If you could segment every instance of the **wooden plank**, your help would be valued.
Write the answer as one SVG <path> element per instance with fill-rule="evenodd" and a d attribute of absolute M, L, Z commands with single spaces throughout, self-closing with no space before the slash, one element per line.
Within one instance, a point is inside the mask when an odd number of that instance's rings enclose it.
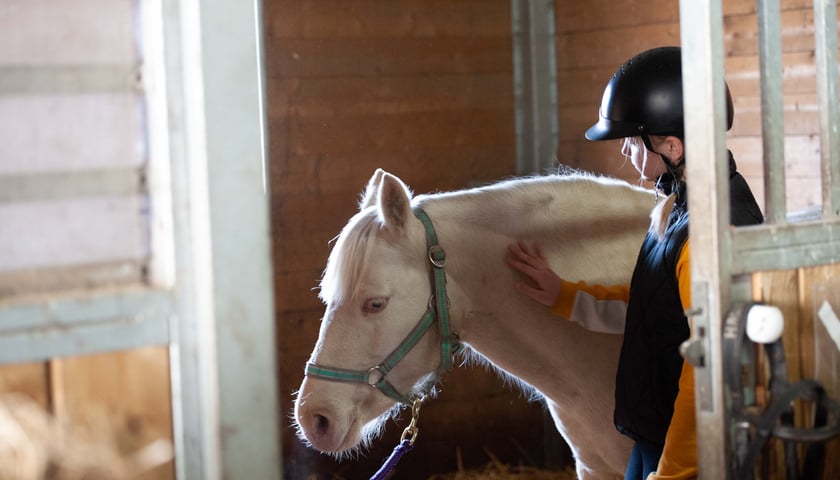
<path fill-rule="evenodd" d="M 753 278 L 760 286 L 756 289 L 758 294 L 757 300 L 763 301 L 782 309 L 785 321 L 785 326 L 782 337 L 787 365 L 787 380 L 793 382 L 800 380 L 801 363 L 800 346 L 798 340 L 799 330 L 798 275 L 796 270 L 781 271 L 756 273 Z M 767 408 L 770 399 L 769 388 L 769 379 L 765 371 L 769 364 L 768 360 L 761 346 L 756 346 L 758 363 L 762 368 L 757 368 L 758 382 L 760 386 L 756 391 L 760 408 Z M 775 478 L 775 474 L 783 470 L 783 452 L 775 438 L 771 438 L 764 450 L 764 460 L 769 466 L 771 475 Z M 794 414 L 796 418 L 801 418 L 803 413 L 800 408 L 796 408 Z"/>
<path fill-rule="evenodd" d="M 0 205 L 0 222 L 6 230 L 15 234 L 0 237 L 0 272 L 9 272 L 17 270 L 42 269 L 88 264 L 141 261 L 150 249 L 145 224 L 147 212 L 143 212 L 144 199 L 140 196 L 122 196 L 118 197 L 93 197 L 55 202 L 36 202 Z M 37 218 L 40 222 L 33 222 L 32 218 Z"/>
<path fill-rule="evenodd" d="M 5 393 L 19 393 L 25 395 L 33 400 L 45 409 L 49 408 L 50 402 L 49 379 L 48 364 L 40 362 L 30 363 L 0 365 L 0 392 Z"/>
<path fill-rule="evenodd" d="M 112 440 L 120 452 L 129 455 L 156 440 L 172 441 L 172 420 L 168 357 L 167 347 L 148 347 L 129 351 L 63 359 L 61 363 L 64 392 L 64 411 L 60 413 L 59 420 L 85 426 L 94 432 Z M 175 478 L 174 465 L 171 461 L 144 474 L 141 478 L 166 480 Z"/>
<path fill-rule="evenodd" d="M 454 149 L 463 147 L 488 146 L 506 147 L 514 144 L 513 119 L 512 112 L 475 109 L 467 111 L 436 111 L 412 113 L 397 113 L 389 115 L 339 115 L 315 117 L 293 115 L 292 120 L 281 127 L 286 134 L 272 140 L 271 148 L 299 155 L 322 154 L 333 154 L 351 151 L 383 149 L 393 151 L 398 150 L 431 147 L 435 148 L 450 147 Z"/>
<path fill-rule="evenodd" d="M 619 64 L 615 64 L 565 70 L 557 70 L 557 98 L 558 106 L 562 108 L 573 105 L 585 105 L 593 110 L 591 118 L 597 121 L 597 112 L 605 88 Z"/>
<path fill-rule="evenodd" d="M 760 292 L 772 291 L 770 297 L 764 297 L 768 302 L 783 309 L 785 317 L 785 327 L 783 339 L 788 367 L 788 380 L 792 382 L 806 378 L 814 378 L 814 356 L 815 350 L 814 327 L 816 311 L 819 307 L 816 297 L 818 286 L 828 283 L 840 273 L 840 265 L 830 265 L 782 272 L 767 272 L 754 275 L 754 280 L 758 282 Z M 796 427 L 810 427 L 812 405 L 797 400 L 794 405 Z M 840 472 L 840 459 L 828 454 L 823 478 L 836 478 Z M 826 446 L 829 452 L 840 447 L 840 439 L 834 439 Z M 781 463 L 779 450 L 773 450 L 777 465 Z M 804 448 L 799 448 L 800 459 L 804 453 Z"/>
<path fill-rule="evenodd" d="M 787 178 L 820 178 L 819 138 L 812 135 L 787 135 L 784 140 L 785 170 Z M 727 146 L 732 151 L 740 171 L 745 175 L 758 176 L 763 175 L 762 160 L 762 139 L 758 136 L 740 136 L 728 138 Z"/>
<path fill-rule="evenodd" d="M 645 24 L 611 29 L 606 33 L 600 30 L 590 30 L 557 35 L 557 70 L 566 70 L 604 66 L 614 70 L 630 57 L 644 50 L 665 45 L 680 45 L 680 29 L 678 21 L 663 23 Z"/>
<path fill-rule="evenodd" d="M 756 14 L 756 0 L 727 0 L 722 3 L 724 16 Z M 780 0 L 780 10 L 784 11 L 811 8 L 813 4 L 813 0 Z"/>
<path fill-rule="evenodd" d="M 64 94 L 4 95 L 0 100 L 0 155 L 4 160 L 0 165 L 0 174 L 54 172 L 103 168 L 140 168 L 146 160 L 145 143 L 141 103 L 136 92 L 120 92 L 76 95 Z M 50 128 L 49 125 L 61 125 L 61 128 Z M 26 29 L 12 29 L 18 31 Z"/>
<path fill-rule="evenodd" d="M 283 353 L 282 360 L 279 365 L 281 378 L 287 379 L 287 386 L 290 392 L 297 387 L 303 379 L 304 373 L 304 366 L 316 342 L 320 326 L 320 320 L 324 313 L 324 308 L 322 304 L 318 308 L 306 309 L 294 311 L 285 311 L 278 315 L 278 348 Z M 284 402 L 291 408 L 293 399 L 284 397 Z"/>
<path fill-rule="evenodd" d="M 591 0 L 584 3 L 555 1 L 556 23 L 558 34 L 577 31 L 602 30 L 606 36 L 615 28 L 645 24 L 679 22 L 679 3 L 668 0 L 650 0 L 646 1 L 632 0 L 619 1 L 609 0 Z M 727 0 L 722 2 L 723 17 L 756 14 L 755 0 Z M 813 0 L 781 0 L 780 5 L 782 11 L 811 8 Z"/>
<path fill-rule="evenodd" d="M 807 135 L 819 132 L 819 103 L 816 94 L 786 94 L 783 108 L 784 120 L 784 130 L 786 135 Z M 761 102 L 759 97 L 741 97 L 734 99 L 736 118 L 731 131 L 731 135 L 738 136 L 756 136 L 761 135 Z"/>
<path fill-rule="evenodd" d="M 610 66 L 613 70 L 633 55 L 649 48 L 664 45 L 680 45 L 678 21 L 655 23 L 642 23 L 633 25 L 617 26 L 608 30 L 587 30 L 568 32 L 559 32 L 557 37 L 558 67 L 560 71 L 601 66 Z M 736 15 L 724 17 L 724 49 L 727 57 L 740 56 L 756 56 L 758 49 L 758 38 L 756 15 Z M 809 8 L 784 11 L 781 15 L 783 53 L 810 53 L 813 49 L 813 11 Z M 605 44 L 604 36 L 609 36 L 609 42 Z"/>
<path fill-rule="evenodd" d="M 490 38 L 477 38 L 466 36 L 454 38 L 401 38 L 389 39 L 353 38 L 301 39 L 296 38 L 279 40 L 277 46 L 272 49 L 268 71 L 270 75 L 283 78 L 353 76 L 378 77 L 384 75 L 427 75 L 431 73 L 473 74 L 488 73 L 506 73 L 510 76 L 512 69 L 512 41 L 510 37 Z"/>
<path fill-rule="evenodd" d="M 783 53 L 803 52 L 805 53 L 812 52 L 814 48 L 814 20 L 812 8 L 783 11 L 780 16 L 781 28 L 781 43 Z M 754 15 L 724 17 L 724 49 L 727 57 L 749 55 L 757 55 L 758 49 L 758 33 L 757 20 Z"/>
<path fill-rule="evenodd" d="M 339 76 L 322 78 L 290 79 L 274 78 L 267 87 L 268 113 L 271 118 L 282 119 L 286 116 L 373 114 L 384 115 L 397 113 L 462 110 L 480 108 L 513 112 L 513 89 L 509 72 L 500 74 L 477 73 L 468 75 L 437 74 L 433 75 L 382 76 L 375 78 Z"/>
<path fill-rule="evenodd" d="M 555 1 L 556 29 L 559 34 L 583 31 L 600 31 L 605 35 L 609 35 L 611 31 L 625 27 L 635 27 L 643 24 L 666 23 L 674 23 L 679 21 L 679 3 L 668 0 L 636 1 L 590 0 L 586 2 Z"/>
<path fill-rule="evenodd" d="M 804 269 L 800 272 L 800 307 L 802 311 L 802 318 L 800 342 L 804 356 L 802 378 L 814 378 L 821 382 L 833 399 L 837 400 L 840 395 L 840 374 L 836 369 L 838 353 L 830 338 L 816 338 L 815 324 L 819 323 L 818 312 L 824 301 L 828 301 L 835 313 L 840 307 L 840 297 L 837 292 L 840 284 L 837 279 L 840 278 L 840 264 Z M 829 479 L 840 478 L 840 457 L 828 453 L 822 478 Z M 840 452 L 840 437 L 836 437 L 826 444 L 826 452 Z M 828 337 L 825 330 L 820 326 L 819 334 Z M 821 346 L 817 346 L 818 339 Z M 817 358 L 818 353 L 821 357 Z"/>
<path fill-rule="evenodd" d="M 782 54 L 783 94 L 791 94 L 816 93 L 815 72 L 815 61 L 811 52 L 795 52 Z M 735 56 L 726 58 L 725 62 L 726 78 L 733 98 L 754 97 L 760 96 L 760 85 L 759 58 L 755 56 Z"/>
<path fill-rule="evenodd" d="M 313 310 L 324 307 L 318 298 L 316 289 L 323 269 L 312 269 L 307 275 L 301 272 L 292 272 L 288 273 L 276 272 L 274 276 L 274 286 L 275 300 L 278 310 L 283 311 L 293 311 Z"/>
<path fill-rule="evenodd" d="M 561 108 L 570 105 L 599 105 L 605 87 L 619 64 L 563 70 L 558 70 L 558 104 Z M 738 56 L 725 59 L 726 80 L 733 98 L 740 99 L 744 97 L 758 97 L 760 93 L 759 61 L 757 56 Z M 814 55 L 808 52 L 795 52 L 783 55 L 783 90 L 785 94 L 816 94 Z"/>
<path fill-rule="evenodd" d="M 291 155 L 284 157 L 271 172 L 271 181 L 274 193 L 285 195 L 310 192 L 327 193 L 349 192 L 348 199 L 353 203 L 363 191 L 370 177 L 378 167 L 389 165 L 388 171 L 400 177 L 417 193 L 465 188 L 470 181 L 485 183 L 509 175 L 515 161 L 515 154 L 513 144 L 499 147 L 487 146 L 463 147 L 435 147 L 389 151 L 385 150 L 361 151 L 352 151 L 330 154 Z"/>
<path fill-rule="evenodd" d="M 34 4 L 26 0 L 5 0 L 0 16 L 0 42 L 4 47 L 0 52 L 0 65 L 88 64 L 129 63 L 134 61 L 138 53 L 134 40 L 137 34 L 135 28 L 138 23 L 134 17 L 135 4 L 125 2 L 113 2 L 106 0 L 79 0 L 70 7 L 61 4 L 41 3 Z"/>
<path fill-rule="evenodd" d="M 339 38 L 447 37 L 461 36 L 466 30 L 471 35 L 484 37 L 497 36 L 510 37 L 510 3 L 503 0 L 460 0 L 456 2 L 445 0 L 405 0 L 384 2 L 372 0 L 287 0 L 270 2 L 274 4 L 268 11 L 267 30 L 271 37 Z"/>

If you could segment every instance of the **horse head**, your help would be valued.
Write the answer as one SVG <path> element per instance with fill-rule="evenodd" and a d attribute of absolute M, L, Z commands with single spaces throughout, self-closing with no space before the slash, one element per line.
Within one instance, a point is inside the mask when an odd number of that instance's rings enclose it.
<path fill-rule="evenodd" d="M 381 431 L 384 421 L 397 410 L 395 406 L 427 393 L 437 374 L 441 334 L 437 328 L 417 331 L 427 314 L 432 290 L 423 224 L 416 219 L 411 206 L 412 193 L 398 178 L 379 169 L 370 179 L 357 212 L 339 234 L 330 254 L 321 282 L 319 295 L 326 306 L 317 341 L 295 402 L 295 418 L 300 436 L 318 450 L 339 455 L 364 445 Z"/>

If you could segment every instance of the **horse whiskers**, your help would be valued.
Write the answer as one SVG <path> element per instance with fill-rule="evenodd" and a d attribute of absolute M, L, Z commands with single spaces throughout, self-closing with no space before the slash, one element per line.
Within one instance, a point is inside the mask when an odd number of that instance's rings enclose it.
<path fill-rule="evenodd" d="M 400 405 L 394 405 L 393 407 L 378 417 L 369 422 L 362 427 L 361 434 L 360 443 L 354 448 L 339 452 L 323 452 L 324 454 L 337 461 L 352 460 L 356 460 L 364 455 L 374 441 L 384 433 L 387 420 L 399 417 L 399 413 L 402 409 Z M 302 431 L 298 426 L 298 436 L 302 436 Z M 302 438 L 305 443 L 312 445 L 304 438 Z"/>

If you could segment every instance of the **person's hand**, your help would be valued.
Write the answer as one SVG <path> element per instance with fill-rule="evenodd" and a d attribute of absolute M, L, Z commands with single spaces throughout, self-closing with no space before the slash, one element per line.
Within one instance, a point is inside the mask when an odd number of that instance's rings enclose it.
<path fill-rule="evenodd" d="M 550 267 L 539 245 L 536 241 L 531 248 L 523 240 L 508 246 L 508 254 L 505 260 L 508 265 L 515 270 L 520 272 L 533 281 L 537 288 L 525 282 L 516 282 L 515 287 L 518 291 L 544 305 L 551 307 L 559 294 L 561 286 L 561 279 Z"/>

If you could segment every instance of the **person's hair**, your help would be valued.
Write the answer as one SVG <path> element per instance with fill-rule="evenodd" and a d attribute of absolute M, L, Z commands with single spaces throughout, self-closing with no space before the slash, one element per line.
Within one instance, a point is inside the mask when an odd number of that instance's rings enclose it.
<path fill-rule="evenodd" d="M 670 216 L 676 201 L 677 196 L 675 193 L 671 193 L 658 201 L 650 213 L 651 223 L 649 229 L 651 233 L 655 234 L 658 240 L 662 240 L 668 227 L 670 226 Z"/>

